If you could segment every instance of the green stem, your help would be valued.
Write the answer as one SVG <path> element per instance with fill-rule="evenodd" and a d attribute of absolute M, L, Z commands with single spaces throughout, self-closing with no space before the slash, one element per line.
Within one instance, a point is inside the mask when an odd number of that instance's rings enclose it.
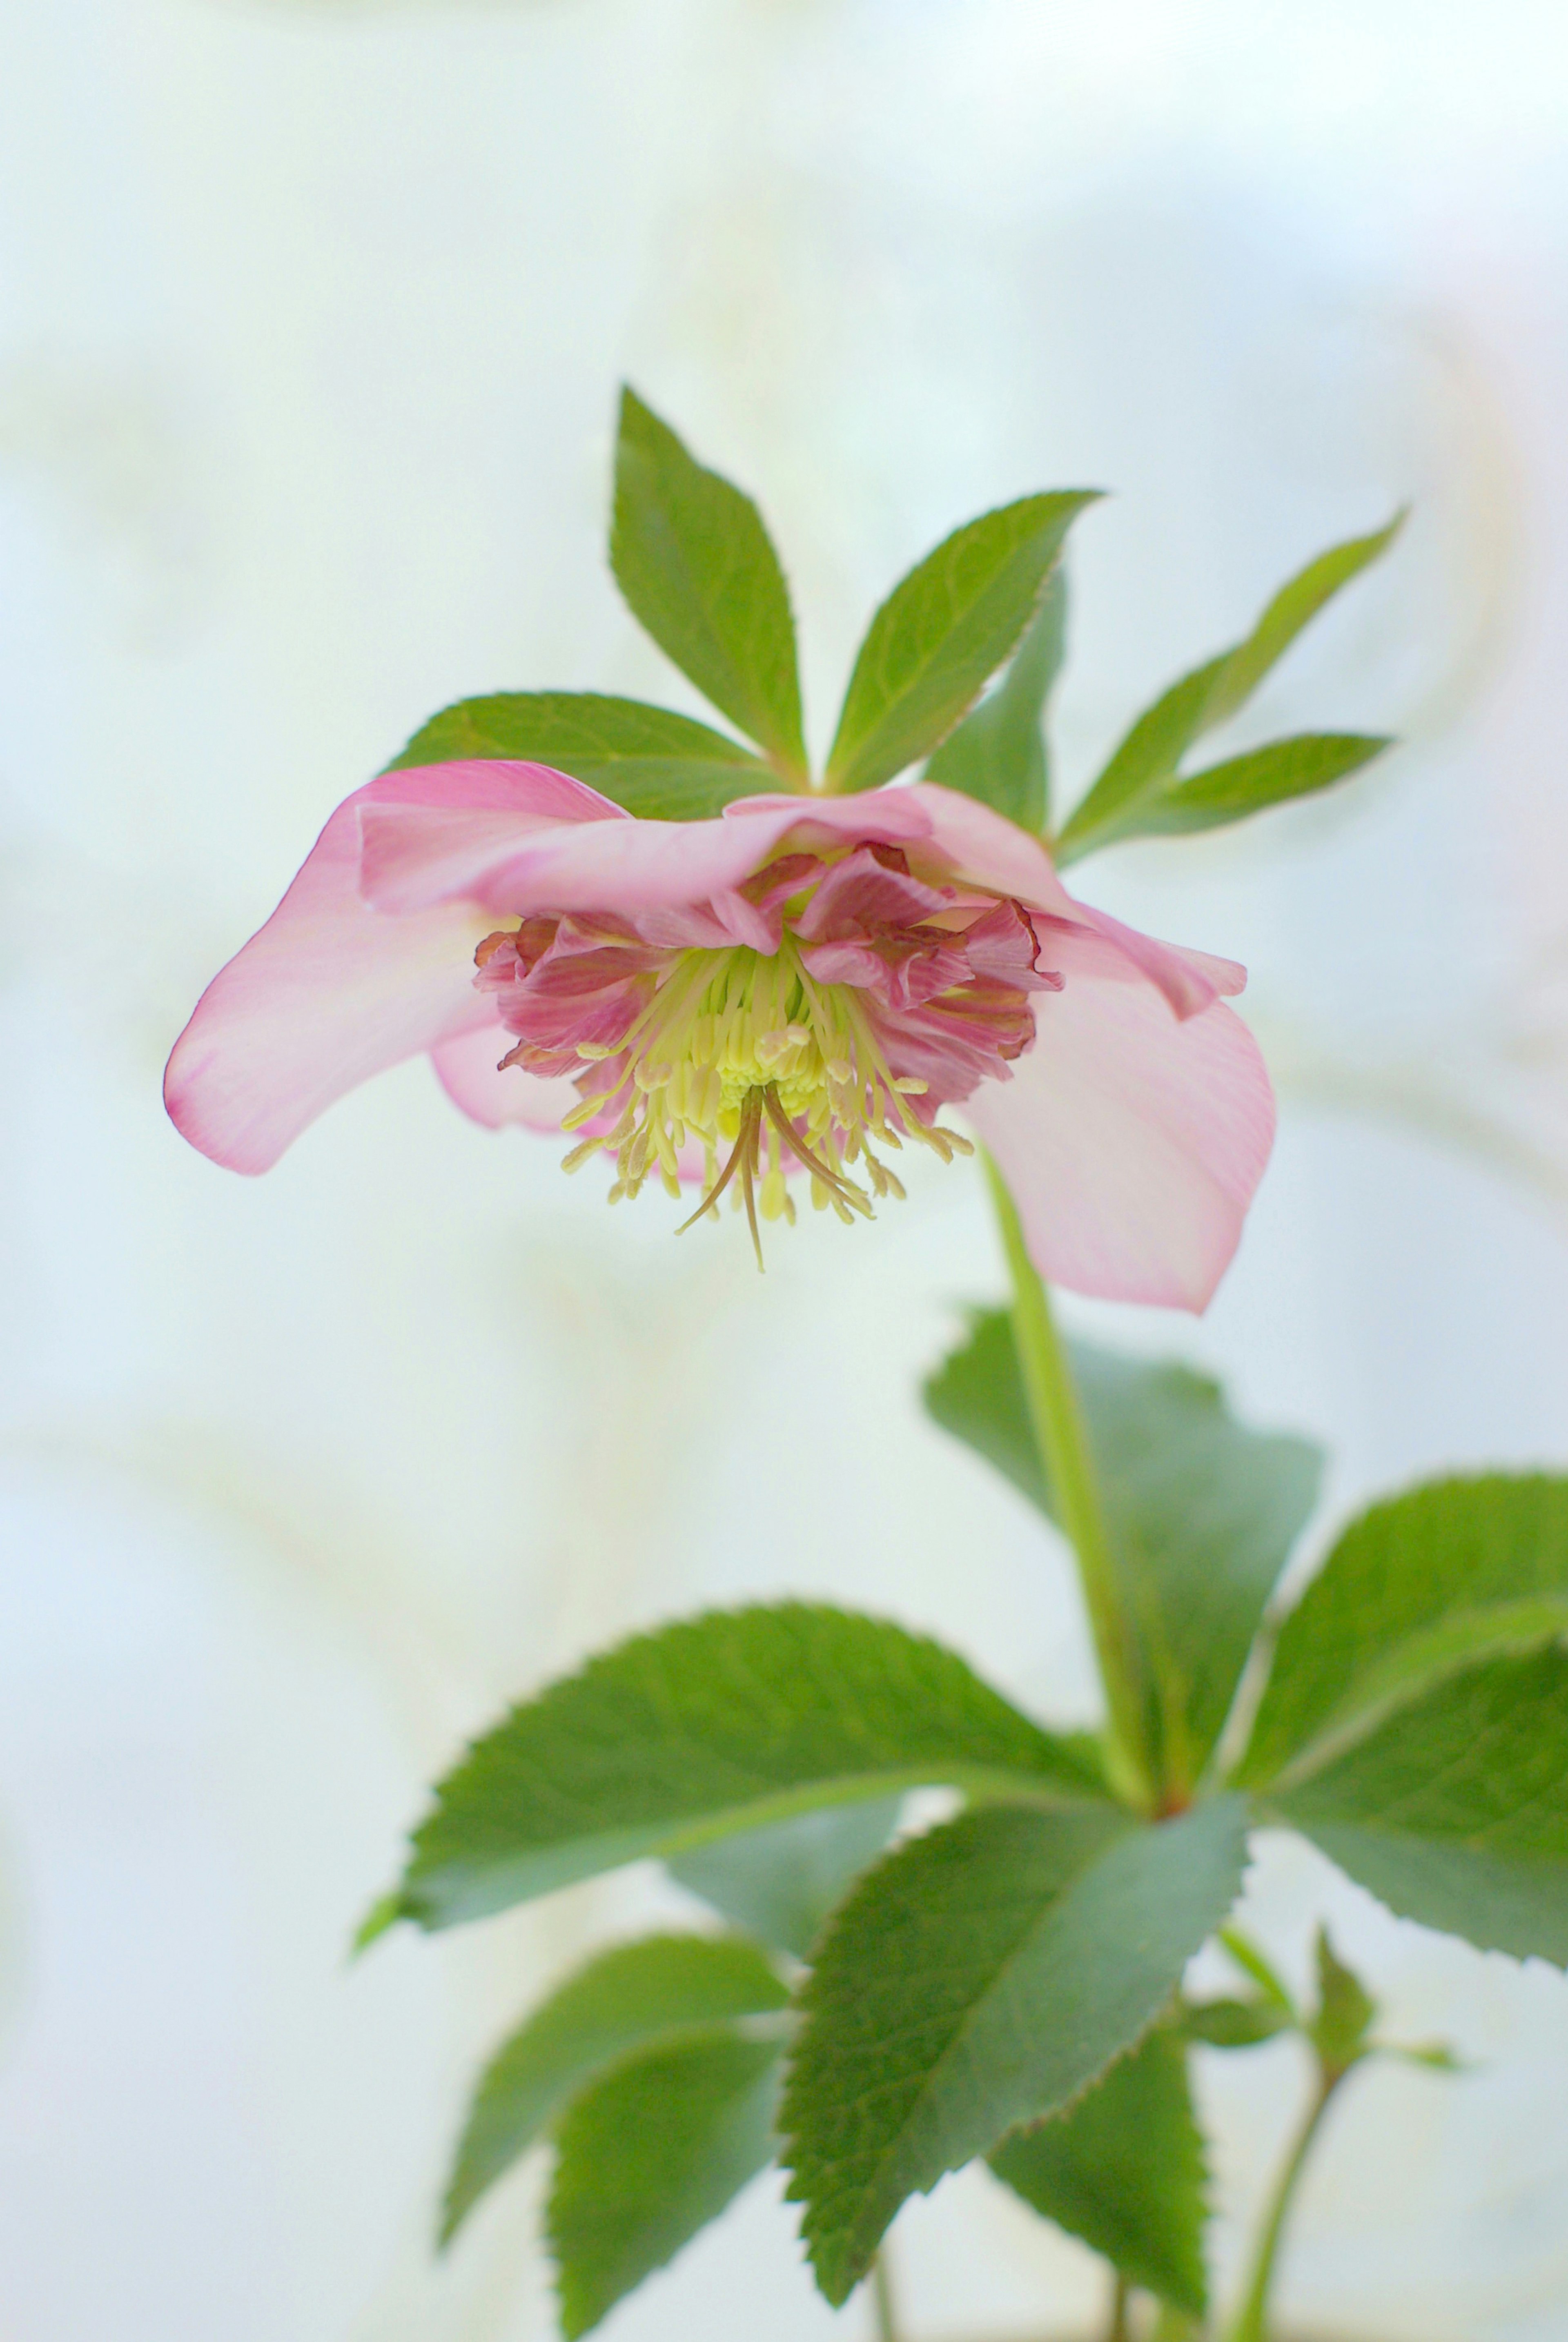
<path fill-rule="evenodd" d="M 1065 1352 L 1051 1313 L 1047 1289 L 1030 1259 L 1015 1205 L 994 1164 L 986 1156 L 985 1166 L 1014 1287 L 1013 1325 L 1034 1434 L 1059 1523 L 1074 1552 L 1108 1707 L 1108 1756 L 1116 1786 L 1144 1810 L 1155 1804 L 1147 1751 L 1144 1706 L 1138 1686 L 1132 1636 L 1123 1606 L 1085 1427 Z"/>
<path fill-rule="evenodd" d="M 1107 2342 L 1129 2342 L 1130 2332 L 1128 2319 L 1130 2288 L 1124 2277 L 1118 2272 L 1114 2272 L 1114 2277 L 1110 2322 L 1107 2331 Z"/>
<path fill-rule="evenodd" d="M 872 2266 L 873 2307 L 877 2342 L 899 2342 L 885 2247 L 874 2257 Z"/>
<path fill-rule="evenodd" d="M 1255 2257 L 1251 2282 L 1237 2317 L 1230 2330 L 1229 2342 L 1266 2342 L 1268 2303 L 1284 2226 L 1300 2179 L 1323 2117 L 1345 2073 L 1323 2070 L 1310 2107 L 1277 2182 Z"/>

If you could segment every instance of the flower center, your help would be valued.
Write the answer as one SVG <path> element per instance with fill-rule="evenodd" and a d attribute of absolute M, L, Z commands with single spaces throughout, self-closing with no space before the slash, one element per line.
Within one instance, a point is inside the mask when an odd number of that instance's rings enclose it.
<path fill-rule="evenodd" d="M 814 982 L 787 929 L 772 956 L 744 946 L 681 951 L 628 1031 L 614 1046 L 579 1042 L 575 1055 L 594 1069 L 579 1079 L 583 1102 L 564 1118 L 564 1128 L 602 1126 L 565 1159 L 574 1168 L 601 1147 L 615 1156 L 617 1175 L 610 1200 L 634 1195 L 654 1172 L 677 1196 L 682 1154 L 695 1143 L 704 1154 L 704 1196 L 692 1220 L 713 1211 L 729 1185 L 752 1218 L 794 1220 L 784 1169 L 790 1156 L 810 1175 L 814 1206 L 834 1208 L 844 1220 L 871 1213 L 871 1198 L 846 1166 L 860 1165 L 877 1196 L 905 1192 L 870 1142 L 896 1150 L 907 1137 L 929 1146 L 945 1160 L 972 1150 L 967 1140 L 924 1119 L 912 1103 L 929 1089 L 923 1077 L 894 1075 L 854 986 Z"/>

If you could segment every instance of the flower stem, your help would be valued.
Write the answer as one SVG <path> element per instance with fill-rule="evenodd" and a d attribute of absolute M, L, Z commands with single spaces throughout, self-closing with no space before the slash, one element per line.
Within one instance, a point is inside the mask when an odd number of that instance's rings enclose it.
<path fill-rule="evenodd" d="M 1130 2289 L 1124 2277 L 1118 2271 L 1114 2273 L 1110 2322 L 1107 2331 L 1107 2342 L 1130 2342 L 1128 2317 Z"/>
<path fill-rule="evenodd" d="M 1227 2342 L 1266 2342 L 1268 2303 L 1284 2226 L 1299 2181 L 1325 2113 L 1345 2073 L 1322 2069 L 1311 2105 L 1279 2177 L 1257 2248 L 1251 2281 L 1238 2316 L 1231 2327 Z"/>
<path fill-rule="evenodd" d="M 874 2257 L 872 2266 L 872 2288 L 876 2342 L 899 2342 L 887 2258 L 884 2249 Z"/>
<path fill-rule="evenodd" d="M 1149 1811 L 1156 1802 L 1150 1776 L 1144 1706 L 1139 1691 L 1130 1626 L 1124 1609 L 1084 1424 L 1069 1364 L 1051 1311 L 1048 1292 L 1028 1255 L 1017 1207 L 990 1156 L 984 1158 L 1014 1287 L 1013 1326 L 1034 1434 L 1057 1519 L 1074 1552 L 1108 1708 L 1107 1756 L 1114 1785 L 1134 1803 Z"/>

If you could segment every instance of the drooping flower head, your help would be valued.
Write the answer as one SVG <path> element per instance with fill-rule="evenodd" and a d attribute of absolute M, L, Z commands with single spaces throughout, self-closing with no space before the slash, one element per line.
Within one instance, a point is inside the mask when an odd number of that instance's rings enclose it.
<path fill-rule="evenodd" d="M 927 783 L 846 797 L 750 796 L 706 822 L 640 822 L 585 786 L 540 765 L 483 759 L 385 774 L 339 807 L 272 919 L 211 985 L 171 1057 L 165 1095 L 180 1130 L 213 1159 L 245 1172 L 265 1170 L 325 1106 L 373 1073 L 424 1049 L 454 1099 L 480 1122 L 564 1126 L 573 1166 L 602 1152 L 614 1158 L 613 1200 L 656 1181 L 706 1212 L 731 1187 L 752 1216 L 794 1218 L 789 1176 L 802 1174 L 815 1202 L 852 1218 L 902 1187 L 887 1157 L 913 1143 L 948 1159 L 970 1142 L 940 1117 L 954 1106 L 998 1156 L 1043 1273 L 1086 1293 L 1203 1306 L 1230 1257 L 1273 1137 L 1273 1098 L 1256 1046 L 1219 998 L 1244 980 L 1233 965 L 1153 942 L 1069 897 L 1039 840 L 974 801 Z"/>

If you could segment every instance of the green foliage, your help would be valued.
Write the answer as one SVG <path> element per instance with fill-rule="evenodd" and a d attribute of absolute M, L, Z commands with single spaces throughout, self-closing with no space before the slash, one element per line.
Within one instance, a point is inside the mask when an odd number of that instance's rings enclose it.
<path fill-rule="evenodd" d="M 1189 2041 L 1224 2049 L 1245 2049 L 1273 2039 L 1292 2027 L 1292 2017 L 1274 2001 L 1260 1998 L 1220 1997 L 1210 2001 L 1185 2004 L 1181 2019 L 1183 2034 Z"/>
<path fill-rule="evenodd" d="M 1419 1698 L 1445 1677 L 1490 1656 L 1525 1652 L 1556 1639 L 1568 1626 L 1568 1478 L 1491 1475 L 1436 1482 L 1373 1506 L 1343 1533 L 1322 1569 L 1284 1622 L 1240 1777 L 1255 1784 L 1296 1782 L 1373 1728 L 1399 1705 Z"/>
<path fill-rule="evenodd" d="M 1233 1419 L 1218 1384 L 1183 1366 L 1135 1361 L 1076 1342 L 1071 1355 L 1098 1476 L 1103 1509 L 1128 1615 L 1134 1622 L 1149 1712 L 1149 1736 L 1165 1787 L 1180 1796 L 1191 1788 L 1218 1738 L 1270 1593 L 1315 1501 L 1321 1462 L 1317 1450 L 1296 1437 L 1252 1432 Z M 1055 1513 L 1031 1429 L 1009 1312 L 975 1312 L 969 1338 L 926 1383 L 924 1400 L 935 1421 L 980 1452 L 1049 1516 Z"/>
<path fill-rule="evenodd" d="M 903 1798 L 895 1797 L 802 1815 L 791 1820 L 710 1845 L 667 1863 L 672 1877 L 732 1921 L 798 1958 L 806 1957 L 825 1918 L 853 1880 L 884 1849 L 896 1824 Z"/>
<path fill-rule="evenodd" d="M 1064 2112 L 1007 2140 L 989 2159 L 994 2172 L 1035 2209 L 1105 2257 L 1125 2280 L 1200 2317 L 1207 2306 L 1203 2237 L 1206 2216 L 1204 2152 L 1193 2106 L 1181 2037 L 1161 2026 Z"/>
<path fill-rule="evenodd" d="M 1340 1866 L 1399 1915 L 1465 1937 L 1479 1947 L 1568 1963 L 1568 1656 L 1553 1646 L 1523 1657 L 1493 1659 L 1441 1680 L 1423 1696 L 1390 1709 L 1383 1723 L 1267 1805 L 1273 1816 L 1298 1827 Z"/>
<path fill-rule="evenodd" d="M 1318 1995 L 1318 2007 L 1307 2031 L 1327 2079 L 1338 2079 L 1367 2054 L 1369 2031 L 1376 2017 L 1376 2007 L 1355 1975 L 1339 1960 L 1333 1948 L 1326 1927 L 1319 1926 L 1315 1947 Z"/>
<path fill-rule="evenodd" d="M 1363 764 L 1388 742 L 1344 736 L 1288 741 L 1183 779 L 1178 770 L 1194 742 L 1235 714 L 1323 605 L 1387 548 L 1403 524 L 1403 512 L 1384 529 L 1334 547 L 1307 565 L 1275 596 L 1249 637 L 1178 681 L 1137 719 L 1063 828 L 1054 852 L 1063 866 L 1109 843 L 1140 835 L 1206 828 L 1323 786 Z M 1336 771 L 1327 769 L 1336 755 L 1343 758 Z"/>
<path fill-rule="evenodd" d="M 827 1607 L 791 1604 L 706 1615 L 626 1642 L 511 1712 L 438 1787 L 436 1809 L 417 1832 L 396 1912 L 433 1929 L 467 1920 L 644 1856 L 669 1857 L 813 1808 L 861 1802 L 927 1783 L 1049 1804 L 1094 1804 L 1104 1789 L 1081 1753 L 1031 1724 L 953 1654 L 895 1626 Z"/>
<path fill-rule="evenodd" d="M 1049 816 L 1049 767 L 1044 729 L 1044 709 L 1064 654 L 1067 604 L 1066 573 L 1059 562 L 1049 575 L 1036 612 L 998 687 L 979 702 L 939 746 L 923 776 L 926 780 L 972 796 L 1032 832 L 1044 831 Z"/>
<path fill-rule="evenodd" d="M 717 2020 L 779 2010 L 788 1997 L 771 1964 L 755 1946 L 739 1938 L 684 1936 L 652 1937 L 607 1950 L 572 1977 L 541 2005 L 499 2050 L 479 2082 L 457 2153 L 444 2203 L 440 2239 L 446 2244 L 482 2194 L 535 2141 L 583 2087 L 634 2047 Z"/>
<path fill-rule="evenodd" d="M 829 790 L 857 791 L 877 786 L 938 746 L 994 674 L 1013 654 L 1035 615 L 1045 581 L 1074 517 L 1094 498 L 1093 492 L 1061 492 L 1027 497 L 972 521 L 954 533 L 902 581 L 876 612 L 855 661 L 824 779 Z"/>
<path fill-rule="evenodd" d="M 711 702 L 765 749 L 777 772 L 794 786 L 804 786 L 806 770 L 794 626 L 784 575 L 756 505 L 728 481 L 696 464 L 675 435 L 628 387 L 622 391 L 610 561 L 625 601 L 644 628 Z"/>
<path fill-rule="evenodd" d="M 639 817 L 671 820 L 704 818 L 717 814 L 729 801 L 776 786 L 776 776 L 747 750 L 704 724 L 644 703 L 590 693 L 499 693 L 460 702 L 432 716 L 387 770 L 479 758 L 534 761 L 564 771 Z"/>
<path fill-rule="evenodd" d="M 569 2341 L 591 2329 L 620 2298 L 668 2261 L 772 2159 L 780 2046 L 776 2038 L 752 2038 L 730 2027 L 714 2027 L 624 2058 L 576 2098 L 556 2129 L 557 2161 L 547 2211 L 548 2237 L 556 2264 L 563 2329 Z"/>
<path fill-rule="evenodd" d="M 1245 1808 L 1227 1797 L 1160 1827 L 1141 1827 L 1114 1813 L 1056 1815 L 999 1805 L 972 1812 L 898 1849 L 861 1881 L 827 1928 L 801 1999 L 804 2020 L 794 2054 L 781 2122 L 794 2174 L 791 2195 L 806 2205 L 803 2229 L 821 2291 L 838 2304 L 865 2273 L 882 2234 L 905 2197 L 994 2146 L 1010 2129 L 1064 2108 L 1142 2037 L 1173 1997 L 1185 1964 L 1228 1911 L 1239 1886 L 1244 1854 Z"/>

